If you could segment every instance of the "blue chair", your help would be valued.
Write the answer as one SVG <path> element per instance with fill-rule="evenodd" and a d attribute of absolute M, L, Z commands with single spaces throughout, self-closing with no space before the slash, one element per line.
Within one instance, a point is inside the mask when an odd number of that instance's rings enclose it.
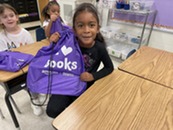
<path fill-rule="evenodd" d="M 40 40 L 46 39 L 45 32 L 43 28 L 41 27 L 40 27 L 36 29 L 36 40 L 38 41 L 42 41 Z"/>
<path fill-rule="evenodd" d="M 136 49 L 134 49 L 130 51 L 127 56 L 126 59 L 130 57 L 130 56 L 136 52 Z"/>

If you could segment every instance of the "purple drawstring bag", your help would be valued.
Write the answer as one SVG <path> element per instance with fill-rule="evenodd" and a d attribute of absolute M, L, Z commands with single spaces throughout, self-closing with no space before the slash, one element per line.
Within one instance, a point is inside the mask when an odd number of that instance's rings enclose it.
<path fill-rule="evenodd" d="M 8 71 L 13 72 L 19 71 L 20 70 L 28 64 L 30 63 L 34 56 L 29 54 L 19 52 L 11 51 L 3 51 L 1 52 L 0 53 L 0 70 Z"/>
<path fill-rule="evenodd" d="M 68 27 L 61 24 L 59 18 L 54 24 L 53 22 L 51 33 L 57 31 L 59 32 L 61 36 L 57 43 L 52 43 L 48 46 L 41 48 L 36 55 L 29 66 L 29 68 L 27 76 L 27 85 L 30 91 L 32 92 L 50 94 L 58 94 L 69 95 L 78 96 L 84 92 L 86 88 L 86 82 L 81 81 L 80 78 L 80 74 L 85 71 L 84 70 L 84 65 L 81 52 L 72 29 Z"/>

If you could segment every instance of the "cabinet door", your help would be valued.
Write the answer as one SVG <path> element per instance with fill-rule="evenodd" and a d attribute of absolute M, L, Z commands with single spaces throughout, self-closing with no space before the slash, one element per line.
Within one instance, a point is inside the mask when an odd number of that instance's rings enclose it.
<path fill-rule="evenodd" d="M 18 13 L 21 14 L 26 13 L 26 9 L 25 0 L 0 0 L 0 3 L 6 3 L 10 5 L 15 8 Z"/>
<path fill-rule="evenodd" d="M 30 1 L 27 0 L 26 2 L 28 13 L 38 12 L 37 1 L 38 0 L 28 0 Z"/>
<path fill-rule="evenodd" d="M 0 0 L 0 3 L 6 3 L 14 7 L 14 5 L 13 0 Z"/>
<path fill-rule="evenodd" d="M 14 6 L 17 11 L 19 14 L 23 14 L 27 13 L 27 9 L 26 6 L 27 6 L 25 2 L 25 0 L 14 0 Z"/>
<path fill-rule="evenodd" d="M 27 12 L 29 16 L 31 21 L 35 21 L 41 19 L 39 17 L 39 13 L 37 4 L 37 0 L 26 0 L 25 4 L 27 5 L 26 8 L 27 8 Z"/>
<path fill-rule="evenodd" d="M 42 11 L 44 7 L 48 4 L 49 0 L 38 0 L 38 4 L 39 10 L 40 15 L 41 23 L 43 23 L 44 19 L 41 14 Z"/>

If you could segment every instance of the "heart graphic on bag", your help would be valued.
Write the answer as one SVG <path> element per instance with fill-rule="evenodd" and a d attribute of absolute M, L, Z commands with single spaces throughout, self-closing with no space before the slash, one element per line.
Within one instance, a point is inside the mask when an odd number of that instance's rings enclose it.
<path fill-rule="evenodd" d="M 61 48 L 61 50 L 64 55 L 65 56 L 71 53 L 73 49 L 70 47 L 67 48 L 65 45 Z"/>

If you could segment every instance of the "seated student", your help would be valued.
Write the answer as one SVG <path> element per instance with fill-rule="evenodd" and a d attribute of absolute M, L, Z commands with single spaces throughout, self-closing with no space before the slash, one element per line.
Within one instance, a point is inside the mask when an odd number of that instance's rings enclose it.
<path fill-rule="evenodd" d="M 100 79 L 108 75 L 112 72 L 114 68 L 111 60 L 106 49 L 106 44 L 103 37 L 100 32 L 100 25 L 98 14 L 96 9 L 95 6 L 89 3 L 84 3 L 80 5 L 79 5 L 76 10 L 73 17 L 73 26 L 74 32 L 78 41 L 83 57 L 84 62 L 85 64 L 85 68 L 86 72 L 84 72 L 80 75 L 80 79 L 83 81 L 87 82 L 87 88 L 89 88 L 95 81 Z M 46 111 L 48 116 L 54 118 L 57 116 L 67 107 L 76 99 L 78 98 L 77 96 L 61 95 L 56 94 L 52 94 L 49 100 Z M 101 61 L 103 64 L 103 68 L 98 71 Z M 55 36 L 53 36 L 55 41 Z"/>
<path fill-rule="evenodd" d="M 43 16 L 45 20 L 43 22 L 43 27 L 45 31 L 46 37 L 50 38 L 48 37 L 52 36 L 50 34 L 50 30 L 52 26 L 52 24 L 55 20 L 56 22 L 56 20 L 59 16 L 62 22 L 62 24 L 66 24 L 64 21 L 60 16 L 60 5 L 55 1 L 49 1 L 47 5 L 43 8 L 42 13 Z M 52 35 L 56 35 L 57 38 L 61 37 L 60 36 L 58 32 L 56 32 Z"/>
<path fill-rule="evenodd" d="M 7 4 L 0 4 L 0 23 L 2 30 L 0 34 L 0 51 L 7 50 L 13 48 L 19 47 L 23 45 L 28 44 L 34 43 L 33 39 L 31 35 L 28 31 L 23 28 L 22 28 L 18 25 L 19 19 L 19 18 L 18 14 L 14 8 Z"/>
<path fill-rule="evenodd" d="M 8 50 L 12 48 L 16 48 L 21 46 L 24 45 L 34 43 L 34 41 L 31 35 L 28 31 L 23 28 L 22 28 L 18 25 L 19 19 L 19 17 L 17 11 L 11 6 L 7 4 L 0 4 L 0 26 L 2 27 L 2 31 L 0 33 L 0 51 Z M 35 115 L 38 115 L 42 114 L 42 108 L 38 106 L 36 106 L 31 103 L 31 106 Z M 39 102 L 37 96 L 37 94 L 32 93 L 32 95 L 34 99 L 33 101 L 34 103 L 38 103 Z"/>

